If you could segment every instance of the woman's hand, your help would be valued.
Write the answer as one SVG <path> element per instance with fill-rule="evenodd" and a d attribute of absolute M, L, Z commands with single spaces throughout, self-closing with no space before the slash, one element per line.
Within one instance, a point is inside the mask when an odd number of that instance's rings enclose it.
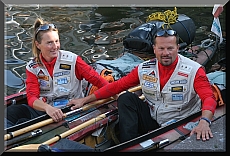
<path fill-rule="evenodd" d="M 64 120 L 62 119 L 66 116 L 65 115 L 62 111 L 61 109 L 57 108 L 54 107 L 46 103 L 39 99 L 38 99 L 36 100 L 35 100 L 33 104 L 33 108 L 40 111 L 44 111 L 56 122 L 60 122 L 58 121 Z"/>
<path fill-rule="evenodd" d="M 46 113 L 56 122 L 58 122 L 64 119 L 65 116 L 61 109 L 53 107 L 54 106 L 51 106 L 46 108 Z"/>

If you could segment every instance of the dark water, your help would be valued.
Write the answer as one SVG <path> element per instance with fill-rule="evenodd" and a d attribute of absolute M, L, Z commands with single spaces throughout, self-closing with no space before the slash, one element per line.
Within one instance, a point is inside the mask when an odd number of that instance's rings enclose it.
<path fill-rule="evenodd" d="M 32 5 L 6 5 L 5 10 L 5 73 L 5 95 L 8 95 L 26 90 L 24 81 L 26 77 L 25 72 L 25 65 L 32 58 L 31 45 L 31 38 L 33 31 L 32 25 L 37 17 L 41 17 L 45 20 L 53 22 L 59 29 L 60 35 L 61 47 L 62 49 L 71 51 L 81 56 L 88 63 L 89 63 L 102 59 L 114 59 L 124 52 L 123 42 L 123 38 L 129 34 L 132 29 L 146 22 L 148 15 L 155 12 L 163 12 L 167 10 L 174 10 L 174 7 L 97 7 L 82 7 L 71 5 L 52 6 L 48 5 Z M 212 11 L 213 7 L 177 7 L 177 13 L 186 15 L 192 19 L 196 27 L 196 34 L 193 42 L 200 44 L 200 40 L 207 38 L 207 33 L 210 32 L 213 19 Z M 225 50 L 220 50 L 206 66 L 208 68 L 216 61 L 225 55 Z M 225 27 L 225 8 L 221 15 L 219 17 L 224 37 Z"/>

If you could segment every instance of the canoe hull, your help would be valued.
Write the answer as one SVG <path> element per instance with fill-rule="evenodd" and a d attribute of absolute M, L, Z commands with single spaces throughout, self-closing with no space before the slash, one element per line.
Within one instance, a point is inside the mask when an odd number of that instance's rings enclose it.
<path fill-rule="evenodd" d="M 189 122 L 198 121 L 199 115 L 182 123 L 171 129 L 165 129 L 165 132 L 159 133 L 161 131 L 157 130 L 155 134 L 149 134 L 149 136 L 141 136 L 144 137 L 140 139 L 136 138 L 136 141 L 132 142 L 132 141 L 125 143 L 124 146 L 120 144 L 118 139 L 119 133 L 117 121 L 118 121 L 118 117 L 117 112 L 108 116 L 103 119 L 85 127 L 72 133 L 68 136 L 66 138 L 73 141 L 79 142 L 93 148 L 100 149 L 107 151 L 119 151 L 123 152 L 136 151 L 138 152 L 143 151 L 154 150 L 155 146 L 158 147 L 157 150 L 162 149 L 166 150 L 178 142 L 180 142 L 182 138 L 187 137 L 190 131 L 183 128 L 184 125 Z M 105 103 L 99 107 L 95 107 L 86 111 L 75 114 L 58 123 L 52 123 L 48 125 L 38 128 L 42 131 L 42 134 L 28 139 L 21 139 L 22 135 L 19 136 L 6 141 L 5 149 L 9 149 L 16 145 L 38 144 L 43 143 L 52 138 L 67 131 L 71 130 L 96 117 L 100 115 L 117 109 L 117 105 L 116 101 L 112 101 Z M 216 51 L 216 46 L 217 45 L 213 44 L 204 48 L 204 44 L 202 45 L 192 46 L 192 48 L 186 48 L 178 52 L 199 63 L 204 66 L 208 61 L 212 58 Z M 5 97 L 5 107 L 13 104 L 18 104 L 27 103 L 26 92 L 21 92 Z M 13 132 L 33 124 L 49 118 L 49 116 L 47 115 L 36 119 L 13 127 L 5 130 L 7 134 L 8 133 Z M 225 106 L 218 107 L 216 112 L 215 117 L 225 114 Z M 160 142 L 167 139 L 169 143 L 164 148 L 160 148 L 158 144 L 155 145 L 154 142 Z M 142 53 L 134 53 L 134 54 L 142 58 L 149 59 L 148 57 Z M 144 146 L 140 143 L 148 144 L 148 141 L 154 143 L 147 147 Z M 143 93 L 139 90 L 134 92 L 139 96 Z M 67 112 L 71 110 L 67 108 L 62 112 Z M 24 135 L 28 137 L 31 132 L 29 132 Z M 167 141 L 165 141 L 164 144 L 165 145 Z M 54 143 L 50 145 L 52 147 Z"/>

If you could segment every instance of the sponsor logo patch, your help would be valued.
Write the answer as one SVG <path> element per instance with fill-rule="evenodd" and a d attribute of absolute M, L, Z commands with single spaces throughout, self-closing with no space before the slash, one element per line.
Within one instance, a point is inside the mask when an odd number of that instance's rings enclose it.
<path fill-rule="evenodd" d="M 143 80 L 144 80 L 156 83 L 158 79 L 155 77 L 150 76 L 145 74 L 143 74 Z"/>
<path fill-rule="evenodd" d="M 154 70 L 150 72 L 149 75 L 154 76 L 155 78 L 156 75 Z"/>
<path fill-rule="evenodd" d="M 188 77 L 188 74 L 182 73 L 183 72 L 178 72 L 178 75 L 186 77 Z"/>
<path fill-rule="evenodd" d="M 179 84 L 186 84 L 187 82 L 187 80 L 185 79 L 181 80 L 178 80 L 170 81 L 171 86 L 172 85 Z"/>
<path fill-rule="evenodd" d="M 67 89 L 63 87 L 59 87 L 59 91 L 62 92 L 69 92 L 70 90 L 71 89 Z"/>
<path fill-rule="evenodd" d="M 38 76 L 38 78 L 46 81 L 49 81 L 49 77 L 44 75 L 45 76 Z"/>
<path fill-rule="evenodd" d="M 60 64 L 60 67 L 58 68 L 66 70 L 71 70 L 71 65 L 65 64 Z"/>
<path fill-rule="evenodd" d="M 70 78 L 68 77 L 63 77 L 65 78 L 56 79 L 58 80 L 54 83 L 58 85 L 65 84 L 66 84 L 70 82 Z"/>
<path fill-rule="evenodd" d="M 40 70 L 37 75 L 38 77 L 38 79 L 45 80 L 45 81 L 49 81 L 49 76 L 46 76 L 42 70 Z"/>
<path fill-rule="evenodd" d="M 154 88 L 154 83 L 152 83 L 148 81 L 147 80 L 144 84 L 145 87 L 150 88 Z"/>
<path fill-rule="evenodd" d="M 50 87 L 49 82 L 44 80 L 40 80 L 40 86 L 43 87 Z"/>
<path fill-rule="evenodd" d="M 150 68 L 151 65 L 156 65 L 156 59 L 155 58 L 147 62 L 143 63 L 142 69 L 143 68 Z"/>
<path fill-rule="evenodd" d="M 181 94 L 172 94 L 172 101 L 182 101 L 183 99 L 183 95 Z"/>
<path fill-rule="evenodd" d="M 43 71 L 41 70 L 40 70 L 37 75 L 40 76 L 44 76 L 45 75 Z"/>
<path fill-rule="evenodd" d="M 144 89 L 143 93 L 150 96 L 154 96 L 157 95 L 152 92 L 148 92 L 145 90 Z"/>
<path fill-rule="evenodd" d="M 70 71 L 61 71 L 63 72 L 54 73 L 54 77 L 62 76 L 65 75 L 69 75 L 70 73 Z"/>
<path fill-rule="evenodd" d="M 171 90 L 170 88 L 171 92 L 183 92 L 183 86 L 178 86 L 174 87 L 171 87 Z"/>
<path fill-rule="evenodd" d="M 51 90 L 49 89 L 40 89 L 40 92 L 49 92 Z"/>
<path fill-rule="evenodd" d="M 154 58 L 152 59 L 147 63 L 150 65 L 156 65 L 156 58 Z"/>
<path fill-rule="evenodd" d="M 68 99 L 57 99 L 59 100 L 55 100 L 53 103 L 53 106 L 56 107 L 63 107 L 64 106 L 69 102 Z"/>
<path fill-rule="evenodd" d="M 144 65 L 143 64 L 142 69 L 149 68 L 151 67 L 148 65 Z"/>
<path fill-rule="evenodd" d="M 34 68 L 38 67 L 38 64 L 35 62 L 33 62 L 28 65 L 31 69 L 31 67 Z"/>

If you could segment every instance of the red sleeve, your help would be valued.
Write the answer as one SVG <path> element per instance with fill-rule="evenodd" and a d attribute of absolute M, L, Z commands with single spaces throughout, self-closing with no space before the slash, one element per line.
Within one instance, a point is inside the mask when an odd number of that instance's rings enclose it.
<path fill-rule="evenodd" d="M 210 110 L 214 114 L 217 104 L 217 103 L 214 96 L 210 83 L 206 75 L 205 70 L 201 67 L 197 72 L 195 77 L 194 86 L 195 90 L 199 96 L 202 102 L 202 110 Z"/>
<path fill-rule="evenodd" d="M 27 79 L 26 80 L 26 89 L 27 97 L 28 105 L 32 107 L 33 107 L 33 104 L 35 100 L 39 98 L 40 92 L 39 87 L 40 89 L 37 77 L 32 73 L 30 71 L 26 70 Z"/>
<path fill-rule="evenodd" d="M 114 82 L 110 83 L 107 85 L 94 92 L 95 96 L 96 96 L 97 100 L 107 98 L 119 93 L 132 87 L 139 85 L 140 81 L 139 83 L 138 70 L 138 66 L 132 70 L 129 74 Z"/>
<path fill-rule="evenodd" d="M 78 56 L 76 62 L 76 66 L 75 71 L 76 77 L 80 80 L 82 80 L 84 78 L 89 82 L 95 86 L 98 86 L 96 87 L 100 88 L 105 85 L 109 83 L 108 81 L 107 81 L 102 77 L 98 74 L 99 73 L 95 71 L 92 66 L 88 65 L 85 61 L 84 62 L 80 56 Z"/>

